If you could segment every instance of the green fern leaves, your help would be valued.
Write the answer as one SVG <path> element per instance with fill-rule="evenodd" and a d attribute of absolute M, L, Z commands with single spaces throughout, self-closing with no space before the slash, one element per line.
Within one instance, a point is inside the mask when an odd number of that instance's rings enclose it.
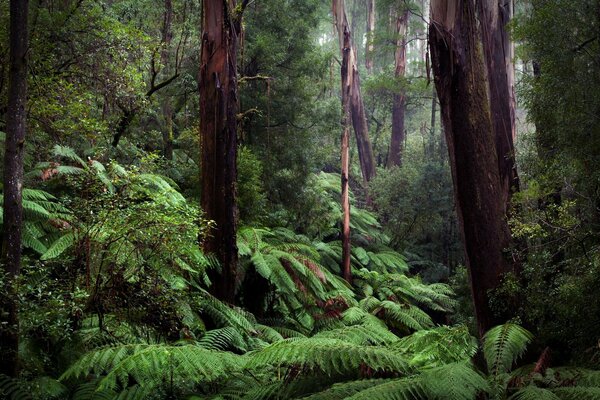
<path fill-rule="evenodd" d="M 508 323 L 503 325 L 493 328 L 486 333 L 483 340 L 483 351 L 487 363 L 488 369 L 493 376 L 497 376 L 510 370 L 515 361 L 523 354 L 527 346 L 533 338 L 532 334 L 523 328 L 514 324 Z"/>

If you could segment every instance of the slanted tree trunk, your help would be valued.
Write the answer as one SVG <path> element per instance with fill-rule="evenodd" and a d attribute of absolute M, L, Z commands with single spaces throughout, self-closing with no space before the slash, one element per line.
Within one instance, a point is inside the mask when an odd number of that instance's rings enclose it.
<path fill-rule="evenodd" d="M 9 48 L 10 46 L 8 106 L 4 161 L 3 194 L 3 239 L 1 260 L 7 277 L 6 286 L 1 292 L 0 317 L 0 373 L 10 376 L 16 376 L 18 372 L 18 349 L 19 341 L 16 279 L 19 275 L 21 258 L 23 213 L 22 204 L 23 168 L 24 145 L 26 130 L 28 19 L 28 0 L 10 0 L 10 7 Z"/>
<path fill-rule="evenodd" d="M 375 0 L 367 0 L 367 24 L 366 28 L 367 44 L 365 51 L 365 64 L 368 74 L 371 75 L 373 74 L 374 63 L 373 59 L 374 47 L 375 16 Z"/>
<path fill-rule="evenodd" d="M 501 181 L 503 201 L 508 208 L 512 195 L 519 187 L 515 156 L 514 141 L 516 135 L 515 122 L 515 108 L 513 88 L 514 82 L 514 76 L 512 64 L 512 45 L 505 26 L 510 22 L 512 8 L 512 0 L 484 0 L 476 2 L 480 23 L 484 57 L 487 67 L 487 76 L 489 91 L 489 99 L 498 160 L 498 167 Z"/>
<path fill-rule="evenodd" d="M 511 238 L 505 214 L 505 198 L 498 168 L 498 161 L 486 81 L 486 70 L 476 18 L 475 0 L 432 0 L 431 5 L 432 19 L 429 33 L 434 76 L 440 103 L 454 185 L 455 197 L 465 251 L 465 257 L 470 279 L 478 327 L 480 336 L 495 325 L 503 322 L 501 317 L 494 315 L 489 305 L 489 291 L 498 287 L 504 274 L 513 268 L 503 251 L 510 246 Z"/>
<path fill-rule="evenodd" d="M 203 248 L 206 253 L 215 254 L 221 265 L 221 271 L 211 273 L 212 291 L 215 296 L 230 303 L 234 303 L 238 261 L 236 239 L 238 212 L 236 203 L 237 147 L 237 55 L 239 35 L 243 10 L 247 4 L 247 0 L 238 5 L 235 0 L 203 1 L 203 29 L 199 86 L 200 96 L 201 175 L 201 205 L 207 219 L 214 221 L 216 226 L 210 231 L 203 243 Z"/>
<path fill-rule="evenodd" d="M 392 115 L 392 130 L 387 167 L 400 166 L 402 163 L 402 154 L 405 132 L 405 118 L 406 96 L 404 86 L 393 96 Z M 397 37 L 395 55 L 395 76 L 397 80 L 403 79 L 405 75 L 406 65 L 406 48 L 407 42 L 406 38 L 409 15 L 409 10 L 407 9 L 398 14 L 396 20 L 396 33 Z"/>
<path fill-rule="evenodd" d="M 344 0 L 333 0 L 333 13 L 339 37 L 340 48 L 343 56 L 344 48 L 347 48 L 349 53 L 348 70 L 350 84 L 351 84 L 349 97 L 350 113 L 356 138 L 360 164 L 364 182 L 367 183 L 375 176 L 376 168 L 372 147 L 369 137 L 366 115 L 362 98 L 360 84 L 360 78 L 357 65 L 356 56 L 356 51 L 351 36 L 351 32 L 345 11 Z"/>

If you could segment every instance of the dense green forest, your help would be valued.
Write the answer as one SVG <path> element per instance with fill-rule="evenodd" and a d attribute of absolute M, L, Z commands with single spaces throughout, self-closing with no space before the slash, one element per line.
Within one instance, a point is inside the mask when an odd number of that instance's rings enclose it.
<path fill-rule="evenodd" d="M 0 0 L 0 150 L 3 154 L 0 274 L 0 399 L 206 399 L 525 400 L 600 400 L 600 0 Z"/>

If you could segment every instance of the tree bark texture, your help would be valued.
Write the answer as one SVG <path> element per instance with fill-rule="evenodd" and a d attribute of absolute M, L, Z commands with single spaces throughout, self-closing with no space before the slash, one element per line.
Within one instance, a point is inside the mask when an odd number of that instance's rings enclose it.
<path fill-rule="evenodd" d="M 348 75 L 350 91 L 349 97 L 350 113 L 356 139 L 360 164 L 364 182 L 367 183 L 376 175 L 376 166 L 371 143 L 369 137 L 366 115 L 362 98 L 360 84 L 360 78 L 357 65 L 356 54 L 356 50 L 353 44 L 351 33 L 345 10 L 344 0 L 333 0 L 333 13 L 338 34 L 342 56 L 345 51 L 349 52 L 348 69 Z"/>
<path fill-rule="evenodd" d="M 513 193 L 518 191 L 519 185 L 516 164 L 514 142 L 516 135 L 515 121 L 514 76 L 512 62 L 512 44 L 505 26 L 510 22 L 512 7 L 512 0 L 482 0 L 477 2 L 477 9 L 480 22 L 484 56 L 487 67 L 487 76 L 489 92 L 489 100 L 498 157 L 498 166 L 502 187 L 502 194 L 504 202 L 508 208 Z"/>
<path fill-rule="evenodd" d="M 342 113 L 341 160 L 341 201 L 343 216 L 341 238 L 342 236 L 342 266 L 343 276 L 346 281 L 352 283 L 351 259 L 350 220 L 349 183 L 349 147 L 350 125 L 350 96 L 352 88 L 350 70 L 351 48 L 345 45 L 342 50 L 341 82 L 342 96 Z M 344 44 L 349 42 L 348 31 L 344 38 Z"/>
<path fill-rule="evenodd" d="M 476 10 L 474 0 L 433 0 L 431 4 L 432 19 L 430 29 L 430 42 L 435 83 L 441 106 L 441 110 L 453 179 L 455 197 L 474 303 L 477 322 L 480 335 L 503 321 L 492 312 L 489 302 L 489 291 L 498 287 L 504 273 L 511 271 L 511 264 L 503 252 L 510 246 L 511 238 L 505 215 L 505 205 L 503 199 L 503 189 L 500 178 L 487 85 L 486 69 L 476 19 Z"/>
<path fill-rule="evenodd" d="M 201 176 L 201 205 L 207 219 L 214 221 L 215 225 L 203 242 L 203 248 L 206 253 L 215 255 L 220 263 L 222 271 L 209 273 L 212 283 L 211 290 L 217 298 L 234 304 L 237 273 L 237 256 L 236 233 L 238 218 L 238 212 L 236 203 L 237 187 L 237 165 L 236 161 L 237 147 L 237 70 L 237 53 L 242 7 L 236 8 L 236 0 L 203 1 L 203 29 L 199 86 L 200 94 Z"/>
<path fill-rule="evenodd" d="M 18 372 L 18 349 L 19 341 L 16 279 L 20 273 L 23 213 L 22 204 L 24 144 L 26 132 L 27 72 L 28 28 L 28 0 L 11 0 L 10 5 L 9 50 L 10 54 L 8 104 L 4 161 L 3 194 L 3 232 L 2 261 L 7 278 L 6 286 L 2 292 L 0 342 L 0 373 L 10 376 L 16 376 Z"/>
<path fill-rule="evenodd" d="M 393 95 L 392 116 L 392 130 L 387 167 L 400 166 L 402 163 L 402 157 L 403 145 L 405 137 L 405 118 L 406 96 L 404 87 L 401 87 L 399 91 Z M 406 69 L 406 50 L 407 42 L 406 38 L 409 15 L 409 10 L 407 9 L 397 14 L 395 32 L 397 36 L 395 55 L 395 76 L 398 81 L 404 78 Z"/>

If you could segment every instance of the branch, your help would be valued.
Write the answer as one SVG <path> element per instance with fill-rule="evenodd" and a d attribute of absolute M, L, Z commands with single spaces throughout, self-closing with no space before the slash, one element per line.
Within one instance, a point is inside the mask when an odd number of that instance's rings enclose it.
<path fill-rule="evenodd" d="M 571 51 L 575 52 L 578 52 L 591 43 L 597 39 L 597 37 L 593 37 L 585 41 L 576 47 Z"/>
<path fill-rule="evenodd" d="M 180 75 L 181 74 L 177 73 L 171 77 L 162 82 L 157 85 L 153 85 L 146 93 L 146 97 L 149 97 L 154 93 L 163 88 L 167 86 L 180 76 Z"/>

